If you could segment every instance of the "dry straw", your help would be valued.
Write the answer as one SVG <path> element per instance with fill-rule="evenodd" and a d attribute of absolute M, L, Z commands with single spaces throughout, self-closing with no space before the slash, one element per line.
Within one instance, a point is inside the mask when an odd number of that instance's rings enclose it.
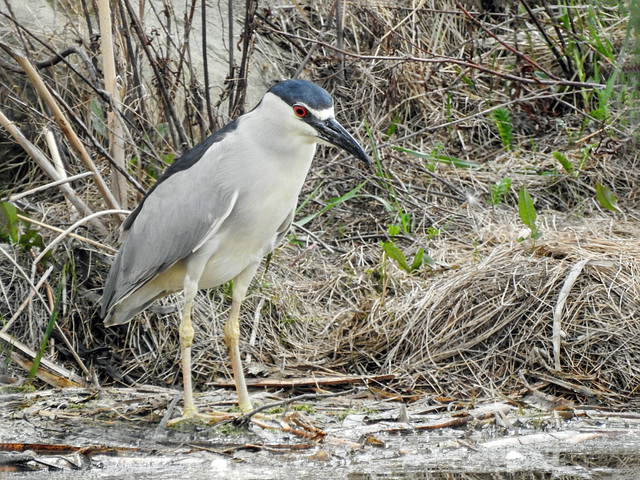
<path fill-rule="evenodd" d="M 244 35 L 251 34 L 249 57 L 263 61 L 269 82 L 299 73 L 333 91 L 339 119 L 370 152 L 374 143 L 380 166 L 377 175 L 357 169 L 333 150 L 321 150 L 303 191 L 298 218 L 316 217 L 294 231 L 255 280 L 243 313 L 243 348 L 249 376 L 287 377 L 316 375 L 394 373 L 392 388 L 458 397 L 517 395 L 527 384 L 583 402 L 625 403 L 637 398 L 640 375 L 639 256 L 638 215 L 640 158 L 629 126 L 638 108 L 612 95 L 606 122 L 594 118 L 602 83 L 580 75 L 569 54 L 585 53 L 585 60 L 596 58 L 603 83 L 616 68 L 615 59 L 595 55 L 589 26 L 617 52 L 625 51 L 624 15 L 603 5 L 595 22 L 588 5 L 572 7 L 570 33 L 560 28 L 561 6 L 545 4 L 532 11 L 513 1 L 492 12 L 470 2 L 434 0 L 417 2 L 345 2 L 341 22 L 335 23 L 334 2 L 280 3 L 260 7 Z M 96 313 L 110 253 L 81 239 L 114 246 L 116 239 L 91 228 L 54 250 L 55 272 L 70 261 L 74 271 L 63 291 L 63 309 L 48 357 L 74 371 L 81 371 L 70 349 L 95 372 L 96 382 L 179 384 L 178 298 L 164 299 L 128 326 L 106 331 Z M 232 78 L 219 98 L 219 109 L 204 113 L 203 90 L 190 59 L 198 47 L 192 29 L 178 30 L 184 19 L 163 24 L 151 42 L 142 37 L 146 21 L 129 18 L 136 13 L 127 0 L 114 10 L 114 25 L 136 25 L 134 36 L 120 46 L 119 68 L 129 83 L 122 101 L 130 159 L 134 157 L 137 181 L 149 186 L 154 181 L 144 173 L 160 170 L 164 154 L 180 150 L 185 133 L 195 141 L 206 132 L 209 119 L 225 122 L 224 103 L 239 83 Z M 53 273 L 34 296 L 29 271 L 45 272 L 21 248 L 0 245 L 0 315 L 13 321 L 5 333 L 36 349 L 52 308 L 58 275 Z M 95 116 L 109 108 L 100 88 L 79 58 L 67 56 L 67 62 L 39 68 L 46 84 L 74 108 L 66 113 L 104 177 L 112 167 L 105 149 L 109 136 Z M 226 286 L 198 296 L 195 308 L 194 379 L 200 389 L 229 375 L 221 331 L 230 301 Z M 6 67 L 0 73 L 0 111 L 43 152 L 48 151 L 40 135 L 50 125 L 26 77 Z M 35 220 L 46 244 L 78 220 L 78 214 L 53 187 L 13 202 Z M 21 192 L 48 182 L 9 137 L 2 133 L 2 153 L 15 161 L 2 165 L 2 189 Z M 13 24 L 0 40 L 38 60 L 65 46 Z M 517 241 L 523 227 L 518 214 L 517 191 L 525 184 L 535 202 L 542 237 L 535 243 Z M 76 180 L 63 184 L 66 198 L 95 212 L 108 209 L 95 185 Z M 420 247 L 436 262 L 409 274 L 383 253 L 381 242 L 391 240 L 411 260 Z M 513 129 L 512 150 L 504 148 L 493 115 L 498 108 L 507 109 Z M 606 211 L 595 199 L 598 182 L 617 194 L 620 212 Z M 69 176 L 84 173 L 85 168 L 58 134 Z M 507 178 L 513 183 L 497 204 L 490 203 L 492 186 Z M 563 170 L 551 153 L 559 150 L 577 169 L 572 174 Z M 426 160 L 391 148 L 400 147 L 424 153 Z M 89 32 L 87 24 L 69 17 L 79 32 Z M 365 182 L 348 201 L 334 201 Z M 30 33 L 45 43 L 23 41 Z M 6 54 L 0 60 L 20 71 Z M 556 40 L 553 51 L 544 35 Z"/>

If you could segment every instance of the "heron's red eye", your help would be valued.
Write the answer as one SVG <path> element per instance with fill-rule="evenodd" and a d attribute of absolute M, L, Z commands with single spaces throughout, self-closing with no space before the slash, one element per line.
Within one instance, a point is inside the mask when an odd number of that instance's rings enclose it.
<path fill-rule="evenodd" d="M 294 105 L 293 108 L 295 115 L 301 118 L 306 117 L 308 113 L 307 109 L 304 106 L 300 105 Z"/>

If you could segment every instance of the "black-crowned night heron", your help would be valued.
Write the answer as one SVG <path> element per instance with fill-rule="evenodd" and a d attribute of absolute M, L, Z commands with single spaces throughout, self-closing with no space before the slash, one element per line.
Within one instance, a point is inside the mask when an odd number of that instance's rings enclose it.
<path fill-rule="evenodd" d="M 287 80 L 273 86 L 253 110 L 233 121 L 176 160 L 159 179 L 123 224 L 124 240 L 108 275 L 102 299 L 102 313 L 106 326 L 124 324 L 158 298 L 183 290 L 185 294 L 184 306 L 179 330 L 181 346 L 184 395 L 183 419 L 197 416 L 192 392 L 191 369 L 191 348 L 194 335 L 191 318 L 192 306 L 197 290 L 211 288 L 233 280 L 232 303 L 224 331 L 225 342 L 229 351 L 240 411 L 247 412 L 253 410 L 242 370 L 239 348 L 239 310 L 250 283 L 262 259 L 282 241 L 292 223 L 299 194 L 318 144 L 335 145 L 369 164 L 369 158 L 351 135 L 335 120 L 332 97 L 325 90 L 310 82 L 302 80 Z"/>

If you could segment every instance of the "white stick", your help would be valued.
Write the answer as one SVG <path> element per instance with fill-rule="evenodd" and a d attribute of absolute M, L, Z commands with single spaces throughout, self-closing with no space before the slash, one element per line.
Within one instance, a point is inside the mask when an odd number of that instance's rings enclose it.
<path fill-rule="evenodd" d="M 560 355 L 561 351 L 561 344 L 562 338 L 566 336 L 566 333 L 562 331 L 562 315 L 565 304 L 571 289 L 584 267 L 590 260 L 586 259 L 580 261 L 574 265 L 569 273 L 559 294 L 553 317 L 553 326 L 552 341 L 554 357 L 554 366 L 556 371 L 561 371 Z"/>

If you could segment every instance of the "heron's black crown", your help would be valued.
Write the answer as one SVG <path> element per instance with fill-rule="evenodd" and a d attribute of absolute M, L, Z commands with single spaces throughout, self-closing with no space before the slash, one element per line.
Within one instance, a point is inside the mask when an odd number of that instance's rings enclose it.
<path fill-rule="evenodd" d="M 300 102 L 315 110 L 323 110 L 333 107 L 333 101 L 330 95 L 327 91 L 313 83 L 305 80 L 294 79 L 280 82 L 269 89 L 268 92 L 278 96 L 290 106 Z"/>

